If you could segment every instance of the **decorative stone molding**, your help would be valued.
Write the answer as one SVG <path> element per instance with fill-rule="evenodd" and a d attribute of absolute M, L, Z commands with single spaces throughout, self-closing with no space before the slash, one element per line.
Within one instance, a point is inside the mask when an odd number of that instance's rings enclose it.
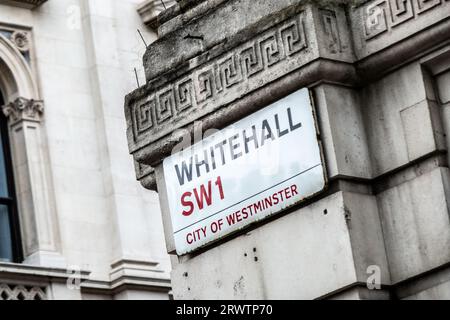
<path fill-rule="evenodd" d="M 364 36 L 367 42 L 368 41 L 385 32 L 387 32 L 404 23 L 412 19 L 418 19 L 422 17 L 422 14 L 429 10 L 445 9 L 443 8 L 448 0 L 406 0 L 402 1 L 386 0 L 376 0 L 378 1 L 373 1 L 361 7 L 364 24 Z"/>
<path fill-rule="evenodd" d="M 28 32 L 24 31 L 14 31 L 11 36 L 11 40 L 15 45 L 18 49 L 19 51 L 24 52 L 28 52 L 30 49 L 30 43 L 29 36 Z"/>
<path fill-rule="evenodd" d="M 359 59 L 373 54 L 428 28 L 440 21 L 447 19 L 450 11 L 450 0 L 373 0 L 350 10 L 352 25 L 354 31 L 355 50 Z"/>
<path fill-rule="evenodd" d="M 3 300 L 47 300 L 46 289 L 45 287 L 30 286 L 16 285 L 11 285 L 0 283 L 0 301 Z"/>
<path fill-rule="evenodd" d="M 11 39 L 13 34 L 17 31 L 23 32 L 27 32 L 29 41 L 30 40 L 31 31 L 28 31 L 11 27 L 1 26 L 0 29 L 0 76 L 2 83 L 3 94 L 6 101 L 12 101 L 18 97 L 33 98 L 39 97 L 35 75 L 31 68 L 31 56 L 30 52 L 22 52 L 19 50 Z M 6 71 L 2 69 L 6 67 Z"/>
<path fill-rule="evenodd" d="M 156 31 L 159 26 L 158 17 L 161 12 L 175 4 L 175 0 L 147 0 L 140 4 L 137 10 L 141 17 L 144 23 L 151 28 Z"/>
<path fill-rule="evenodd" d="M 57 267 L 66 265 L 61 253 L 61 244 L 50 170 L 48 150 L 46 148 L 46 137 L 42 129 L 42 123 L 44 108 L 43 103 L 40 99 L 35 77 L 24 55 L 20 52 L 11 39 L 16 29 L 9 28 L 9 32 L 0 33 L 0 80 L 4 101 L 8 103 L 2 109 L 9 121 L 9 135 L 14 171 L 19 219 L 20 223 L 24 263 L 36 265 Z M 17 43 L 23 46 L 23 39 L 19 40 L 20 36 L 16 34 Z"/>
<path fill-rule="evenodd" d="M 15 176 L 19 177 L 16 181 L 16 185 L 21 230 L 25 260 L 25 263 L 42 266 L 62 267 L 66 264 L 60 250 L 60 242 L 57 217 L 51 192 L 51 180 L 48 165 L 48 156 L 42 148 L 35 147 L 44 145 L 41 122 L 43 118 L 44 108 L 43 101 L 20 97 L 3 107 L 3 112 L 8 119 L 10 130 L 10 140 Z"/>
<path fill-rule="evenodd" d="M 194 111 L 200 116 L 211 110 L 206 107 L 210 101 L 221 99 L 234 100 L 238 95 L 242 95 L 242 91 L 231 90 L 236 86 L 249 81 L 258 83 L 270 81 L 270 70 L 274 67 L 288 68 L 297 57 L 308 48 L 305 30 L 305 12 L 300 12 L 296 17 L 291 18 L 272 28 L 257 37 L 243 44 L 208 63 L 192 70 L 190 74 L 165 86 L 145 97 L 145 101 L 133 105 L 131 111 L 134 141 L 138 143 L 143 140 L 152 142 L 172 131 L 173 127 L 165 124 L 184 122 L 186 114 Z M 254 86 L 250 86 L 246 91 L 250 91 Z"/>
<path fill-rule="evenodd" d="M 191 17 L 191 21 L 180 29 L 174 27 L 148 48 L 143 60 L 146 70 L 147 84 L 127 96 L 125 111 L 127 120 L 129 148 L 137 162 L 155 167 L 169 153 L 183 135 L 177 129 L 192 131 L 192 123 L 201 118 L 204 125 L 203 129 L 219 128 L 271 102 L 294 83 L 305 86 L 324 80 L 356 85 L 387 72 L 391 68 L 407 62 L 408 58 L 445 41 L 450 30 L 448 15 L 450 8 L 450 0 L 409 0 L 397 1 L 389 0 L 318 2 L 280 0 L 276 2 L 261 1 L 257 10 L 253 8 L 250 0 L 242 1 L 231 1 L 236 9 L 230 12 L 224 9 L 229 6 L 215 6 L 208 1 L 196 1 L 199 7 L 203 5 L 201 23 L 193 18 L 197 9 L 194 4 L 180 15 Z M 249 19 L 257 21 L 249 27 L 249 21 L 241 26 L 217 26 L 222 32 L 210 27 L 216 18 L 238 21 L 239 10 L 249 10 Z M 280 83 L 278 92 L 271 91 L 268 99 L 262 102 L 261 96 L 269 96 L 257 91 L 269 84 Z M 164 23 L 171 25 L 176 16 Z M 297 79 L 289 82 L 288 78 Z"/>
<path fill-rule="evenodd" d="M 10 41 L 14 48 L 18 50 L 24 58 L 28 65 L 31 65 L 31 57 L 32 39 L 30 30 L 15 27 L 7 26 L 0 26 L 0 33 Z"/>
<path fill-rule="evenodd" d="M 0 0 L 0 4 L 5 4 L 15 6 L 22 7 L 30 9 L 33 9 L 41 5 L 47 1 L 48 0 Z"/>
<path fill-rule="evenodd" d="M 170 284 L 170 276 L 159 268 L 158 262 L 129 260 L 125 259 L 123 260 L 117 261 L 111 265 L 111 271 L 110 275 L 111 279 L 111 290 L 118 292 L 121 287 L 129 285 L 140 285 L 144 286 L 157 287 L 164 291 L 169 291 L 171 287 Z"/>
<path fill-rule="evenodd" d="M 39 100 L 27 99 L 20 97 L 3 107 L 3 112 L 8 119 L 9 119 L 10 123 L 15 123 L 24 120 L 40 122 L 44 111 L 44 106 L 43 101 Z"/>
<path fill-rule="evenodd" d="M 0 263 L 0 300 L 54 300 L 81 299 L 81 294 L 80 290 L 76 290 L 76 287 L 71 287 L 75 290 L 68 290 L 67 286 L 81 285 L 89 280 L 90 271 L 82 270 L 77 270 L 76 274 L 73 270 L 69 270 L 64 267 L 62 268 L 50 267 L 52 268 L 25 264 Z"/>
<path fill-rule="evenodd" d="M 109 295 L 113 297 L 125 291 L 133 288 L 137 288 L 142 292 L 147 291 L 153 293 L 158 292 L 160 295 L 160 299 L 168 298 L 171 287 L 170 274 L 164 271 L 157 262 L 147 261 L 140 261 L 129 259 L 122 259 L 111 264 L 110 281 L 92 279 L 85 281 L 81 284 L 81 291 L 85 293 Z"/>
<path fill-rule="evenodd" d="M 141 156 L 140 152 L 146 145 L 155 144 L 175 129 L 184 127 L 197 119 L 205 116 L 259 88 L 279 78 L 281 74 L 289 73 L 319 57 L 319 40 L 326 42 L 322 56 L 347 62 L 350 45 L 345 29 L 345 12 L 339 8 L 317 8 L 302 4 L 287 9 L 280 15 L 284 20 L 264 19 L 256 26 L 241 32 L 239 36 L 231 39 L 225 45 L 219 46 L 213 51 L 193 59 L 188 63 L 189 69 L 186 73 L 173 72 L 173 79 L 164 75 L 150 80 L 147 85 L 127 97 L 127 106 L 126 110 L 129 131 L 130 151 L 135 154 L 137 162 L 147 158 L 144 162 L 151 165 L 159 156 L 148 159 L 146 153 Z M 170 151 L 177 139 L 173 138 L 167 145 L 158 145 L 161 154 L 166 154 Z M 252 109 L 254 105 L 247 108 L 246 113 Z M 153 56 L 149 50 L 147 57 Z"/>
<path fill-rule="evenodd" d="M 143 186 L 147 189 L 155 191 L 157 190 L 156 179 L 154 168 L 150 166 L 135 161 L 136 178 L 140 181 Z"/>

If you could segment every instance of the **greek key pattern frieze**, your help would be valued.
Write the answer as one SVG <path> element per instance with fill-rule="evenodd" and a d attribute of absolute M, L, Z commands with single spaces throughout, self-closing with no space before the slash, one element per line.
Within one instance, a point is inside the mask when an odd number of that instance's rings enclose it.
<path fill-rule="evenodd" d="M 363 12 L 362 14 L 366 41 L 373 39 L 379 35 L 391 30 L 400 25 L 412 19 L 419 19 L 423 13 L 433 10 L 448 10 L 450 6 L 450 0 L 375 0 L 368 3 L 362 8 Z"/>
<path fill-rule="evenodd" d="M 255 38 L 239 46 L 208 63 L 196 68 L 188 75 L 152 93 L 143 100 L 139 100 L 131 105 L 132 126 L 135 143 L 158 129 L 168 122 L 181 118 L 188 113 L 200 109 L 210 101 L 218 97 L 226 96 L 230 89 L 250 79 L 256 75 L 265 72 L 289 58 L 297 55 L 308 47 L 304 23 L 305 16 L 303 12 L 294 17 L 266 31 Z"/>

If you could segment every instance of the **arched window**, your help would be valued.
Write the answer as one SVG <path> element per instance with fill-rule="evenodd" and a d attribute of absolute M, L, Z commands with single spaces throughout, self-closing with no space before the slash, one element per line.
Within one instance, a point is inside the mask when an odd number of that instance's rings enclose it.
<path fill-rule="evenodd" d="M 9 142 L 7 118 L 0 111 L 0 262 L 20 262 L 22 258 L 20 235 L 14 186 L 12 165 Z M 0 106 L 4 106 L 4 101 L 0 91 Z"/>

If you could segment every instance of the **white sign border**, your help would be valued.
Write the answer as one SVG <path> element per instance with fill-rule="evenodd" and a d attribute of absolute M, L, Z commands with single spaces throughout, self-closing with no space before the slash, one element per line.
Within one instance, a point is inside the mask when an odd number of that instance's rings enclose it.
<path fill-rule="evenodd" d="M 237 120 L 223 125 L 219 130 L 223 130 L 237 122 L 279 101 L 300 90 L 307 89 L 311 106 L 313 122 L 320 155 L 324 184 L 322 189 L 279 211 L 271 214 L 259 220 L 253 221 L 223 236 L 211 240 L 207 243 L 187 251 L 181 254 L 178 253 L 175 244 L 175 237 L 173 227 L 173 223 L 170 209 L 166 183 L 167 183 L 164 167 L 162 169 L 162 176 L 164 179 L 164 198 L 167 203 L 164 206 L 166 209 L 168 217 L 167 221 L 170 225 L 170 239 L 176 254 L 180 257 L 195 254 L 200 254 L 211 249 L 218 244 L 227 242 L 243 234 L 256 229 L 260 226 L 281 218 L 293 212 L 294 208 L 298 209 L 302 207 L 303 204 L 307 203 L 312 199 L 325 192 L 329 187 L 329 180 L 328 171 L 323 143 L 322 139 L 322 135 L 319 124 L 314 91 L 306 87 L 303 87 L 292 91 L 267 104 L 266 104 Z"/>

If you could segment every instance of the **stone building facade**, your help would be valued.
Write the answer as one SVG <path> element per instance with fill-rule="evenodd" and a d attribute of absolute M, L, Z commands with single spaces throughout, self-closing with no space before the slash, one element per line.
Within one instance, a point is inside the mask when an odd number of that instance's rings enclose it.
<path fill-rule="evenodd" d="M 147 23 L 148 17 L 139 14 L 138 8 L 147 8 L 146 15 L 155 16 L 162 9 L 151 1 L 129 0 L 1 0 L 0 5 L 0 85 L 2 112 L 1 118 L 0 193 L 0 300 L 21 299 L 168 299 L 170 290 L 170 260 L 165 250 L 157 193 L 144 190 L 136 180 L 134 162 L 128 155 L 123 108 L 123 99 L 126 93 L 138 87 L 137 80 L 144 84 L 144 74 L 141 59 L 146 47 L 137 31 L 139 28 L 145 41 L 149 43 L 156 39 L 156 34 Z"/>
<path fill-rule="evenodd" d="M 174 299 L 321 299 L 450 299 L 450 190 L 448 165 L 450 88 L 450 0 L 362 0 L 358 1 L 254 0 L 181 0 L 159 16 L 158 40 L 149 46 L 144 56 L 146 84 L 128 95 L 125 104 L 129 149 L 144 174 L 137 176 L 145 188 L 159 191 L 167 248 L 172 258 L 172 283 Z M 190 254 L 177 255 L 174 239 L 163 162 L 177 145 L 182 134 L 193 133 L 199 121 L 203 130 L 223 128 L 302 88 L 308 88 L 312 95 L 327 172 L 328 185 L 325 191 L 271 219 L 257 224 Z"/>

